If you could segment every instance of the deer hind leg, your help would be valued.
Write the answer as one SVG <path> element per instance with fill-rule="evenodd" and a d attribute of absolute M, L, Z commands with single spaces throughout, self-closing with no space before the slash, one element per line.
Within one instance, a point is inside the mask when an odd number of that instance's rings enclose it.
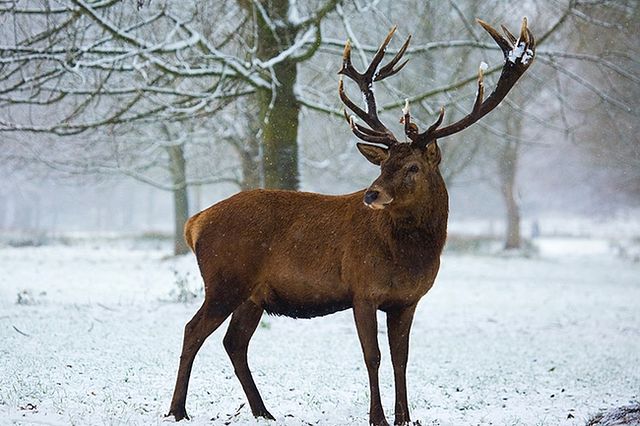
<path fill-rule="evenodd" d="M 183 345 L 174 392 L 169 412 L 166 416 L 174 416 L 176 421 L 189 418 L 186 412 L 185 406 L 189 380 L 194 360 L 197 353 L 208 336 L 212 334 L 225 320 L 241 302 L 232 302 L 221 296 L 218 301 L 213 298 L 206 298 L 202 306 L 185 326 Z"/>
<path fill-rule="evenodd" d="M 265 406 L 254 381 L 249 368 L 247 358 L 247 353 L 249 342 L 259 323 L 264 309 L 251 301 L 247 300 L 234 311 L 226 334 L 223 341 L 224 346 L 230 358 L 237 376 L 241 384 L 246 395 L 254 417 L 263 417 L 274 421 L 274 419 Z"/>

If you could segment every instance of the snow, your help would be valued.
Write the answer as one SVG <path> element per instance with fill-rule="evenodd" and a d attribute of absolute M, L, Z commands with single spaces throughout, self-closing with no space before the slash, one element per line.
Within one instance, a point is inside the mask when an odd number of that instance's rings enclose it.
<path fill-rule="evenodd" d="M 528 258 L 446 252 L 436 284 L 418 308 L 413 328 L 408 374 L 411 417 L 425 425 L 580 425 L 600 410 L 625 405 L 640 398 L 640 264 L 618 259 L 603 239 L 553 238 L 538 239 L 539 256 Z M 169 245 L 100 241 L 88 243 L 0 249 L 0 424 L 164 425 L 175 377 L 183 328 L 200 304 L 174 303 L 177 281 L 196 294 L 201 286 L 193 256 L 169 257 Z M 221 343 L 224 330 L 219 330 L 207 340 L 194 365 L 187 406 L 193 425 L 229 424 L 244 425 L 366 424 L 369 403 L 367 377 L 350 311 L 308 321 L 265 316 L 251 343 L 249 357 L 255 379 L 268 407 L 278 421 L 254 421 Z M 393 385 L 383 313 L 379 315 L 380 342 L 383 359 L 379 377 L 388 420 L 393 416 Z M 29 303 L 15 303 L 23 290 L 29 292 Z"/>
<path fill-rule="evenodd" d="M 290 57 L 306 44 L 310 42 L 315 35 L 316 29 L 314 28 L 310 28 L 289 47 L 281 52 L 277 55 L 273 57 L 266 61 L 262 61 L 257 58 L 253 59 L 254 63 L 264 69 L 272 68 L 279 63 L 286 60 Z"/>
<path fill-rule="evenodd" d="M 408 113 L 409 115 L 409 99 L 407 98 L 405 98 L 405 104 L 403 108 L 402 107 L 402 112 L 405 117 Z"/>
<path fill-rule="evenodd" d="M 522 64 L 527 65 L 534 55 L 533 49 L 527 48 L 527 44 L 518 40 L 515 46 L 509 53 L 507 59 L 509 62 L 516 63 L 518 59 L 521 59 Z"/>
<path fill-rule="evenodd" d="M 525 43 L 518 41 L 513 49 L 509 52 L 508 59 L 510 62 L 514 63 L 516 62 L 518 58 L 522 58 L 522 57 L 525 52 L 525 47 L 526 47 Z"/>
<path fill-rule="evenodd" d="M 526 50 L 522 57 L 522 63 L 526 65 L 533 57 L 534 53 L 531 49 L 526 49 Z"/>
<path fill-rule="evenodd" d="M 297 0 L 289 0 L 288 16 L 287 21 L 288 19 L 289 24 L 294 26 L 299 25 L 305 20 L 301 19 L 297 4 Z"/>

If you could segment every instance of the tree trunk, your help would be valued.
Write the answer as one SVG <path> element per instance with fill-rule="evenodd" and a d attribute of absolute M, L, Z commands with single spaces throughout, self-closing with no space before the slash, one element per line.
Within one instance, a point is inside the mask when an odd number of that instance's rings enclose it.
<path fill-rule="evenodd" d="M 188 192 L 186 182 L 186 169 L 183 145 L 173 145 L 166 148 L 169 155 L 170 169 L 173 184 L 174 224 L 174 255 L 181 255 L 189 252 L 189 248 L 184 239 L 184 227 L 189 217 L 189 213 Z"/>
<path fill-rule="evenodd" d="M 516 197 L 516 179 L 519 149 L 518 141 L 508 140 L 503 143 L 499 166 L 499 174 L 501 190 L 505 204 L 506 210 L 506 222 L 505 249 L 520 249 L 522 244 L 520 226 L 520 212 Z M 507 134 L 514 136 L 519 137 L 522 123 L 522 118 L 513 114 L 507 114 Z"/>
<path fill-rule="evenodd" d="M 260 116 L 262 127 L 264 183 L 266 188 L 297 190 L 299 186 L 298 153 L 297 136 L 299 121 L 298 116 L 300 109 L 294 94 L 294 87 L 297 76 L 297 64 L 290 61 L 285 61 L 275 67 L 275 75 L 280 84 L 275 92 L 267 91 L 261 91 L 258 95 L 260 106 Z"/>
<path fill-rule="evenodd" d="M 233 145 L 237 147 L 240 155 L 242 170 L 242 181 L 240 182 L 241 190 L 244 191 L 262 187 L 263 185 L 263 170 L 260 149 L 259 133 L 261 129 L 259 125 L 257 117 L 255 113 L 248 113 L 245 115 L 248 128 L 248 137 L 243 141 Z"/>
<path fill-rule="evenodd" d="M 502 193 L 505 201 L 507 221 L 506 230 L 505 249 L 517 249 L 521 247 L 520 218 L 519 206 L 518 206 L 515 195 L 515 178 L 502 183 Z"/>
<path fill-rule="evenodd" d="M 273 75 L 277 83 L 273 90 L 258 90 L 257 98 L 263 146 L 263 162 L 264 186 L 269 188 L 297 190 L 299 185 L 298 152 L 297 138 L 300 107 L 294 93 L 294 89 L 297 78 L 297 63 L 291 59 L 285 59 L 273 67 Z M 285 25 L 276 27 L 276 35 L 258 12 L 256 45 L 258 57 L 263 60 L 267 60 L 279 54 L 283 49 L 287 48 L 296 35 L 296 30 Z M 272 0 L 262 4 L 267 7 L 269 15 L 274 22 L 287 22 L 290 4 L 290 0 Z M 250 2 L 241 2 L 246 8 L 251 9 Z"/>

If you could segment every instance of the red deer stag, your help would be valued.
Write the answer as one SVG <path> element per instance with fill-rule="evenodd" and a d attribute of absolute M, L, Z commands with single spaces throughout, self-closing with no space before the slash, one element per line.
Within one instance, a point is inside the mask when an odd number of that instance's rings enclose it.
<path fill-rule="evenodd" d="M 377 337 L 376 310 L 386 311 L 389 342 L 395 382 L 395 424 L 410 423 L 405 376 L 409 344 L 409 334 L 416 305 L 432 286 L 439 268 L 441 252 L 445 243 L 448 212 L 448 194 L 438 168 L 441 157 L 436 140 L 465 129 L 496 107 L 531 64 L 534 53 L 534 39 L 524 19 L 518 39 L 504 28 L 505 38 L 483 21 L 477 21 L 495 40 L 504 54 L 505 62 L 495 91 L 484 101 L 483 70 L 479 71 L 477 96 L 472 111 L 458 122 L 442 128 L 444 108 L 434 124 L 422 133 L 411 120 L 407 101 L 402 120 L 408 142 L 400 142 L 379 119 L 372 84 L 399 72 L 407 62 L 399 63 L 409 44 L 409 37 L 389 64 L 379 67 L 395 28 L 390 31 L 365 72 L 360 73 L 352 66 L 349 41 L 345 46 L 341 74 L 356 82 L 364 96 L 365 108 L 358 107 L 345 93 L 342 78 L 339 84 L 339 97 L 368 127 L 345 115 L 355 135 L 367 143 L 357 143 L 358 150 L 372 163 L 381 166 L 381 173 L 368 189 L 340 196 L 277 190 L 258 190 L 239 193 L 193 216 L 186 225 L 186 239 L 196 255 L 205 287 L 204 304 L 186 325 L 176 384 L 169 413 L 177 420 L 188 418 L 185 407 L 188 384 L 194 358 L 204 341 L 231 314 L 231 319 L 223 342 L 255 417 L 273 419 L 262 400 L 247 364 L 247 348 L 263 312 L 297 318 L 310 318 L 352 308 L 370 383 L 370 424 L 387 425 L 381 402 L 378 378 L 380 355 Z"/>

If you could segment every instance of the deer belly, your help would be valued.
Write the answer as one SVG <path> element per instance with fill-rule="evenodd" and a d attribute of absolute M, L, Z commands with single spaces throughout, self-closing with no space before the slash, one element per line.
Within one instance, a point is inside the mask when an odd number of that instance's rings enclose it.
<path fill-rule="evenodd" d="M 344 301 L 336 301 L 312 303 L 306 302 L 299 303 L 281 299 L 276 301 L 271 301 L 263 303 L 263 308 L 268 314 L 285 316 L 293 318 L 311 318 L 328 315 L 340 311 L 351 308 L 351 303 Z"/>
<path fill-rule="evenodd" d="M 352 299 L 349 287 L 342 282 L 339 263 L 326 260 L 333 257 L 320 253 L 315 256 L 303 256 L 302 251 L 290 252 L 285 256 L 273 256 L 265 264 L 257 280 L 259 284 L 252 297 L 253 301 L 264 308 L 267 313 L 297 318 L 309 318 L 326 315 L 350 308 Z"/>
<path fill-rule="evenodd" d="M 268 314 L 285 316 L 295 318 L 310 318 L 326 315 L 350 308 L 352 305 L 350 297 L 337 286 L 326 283 L 292 282 L 281 282 L 277 283 L 265 283 L 254 296 L 254 302 L 262 306 Z"/>

